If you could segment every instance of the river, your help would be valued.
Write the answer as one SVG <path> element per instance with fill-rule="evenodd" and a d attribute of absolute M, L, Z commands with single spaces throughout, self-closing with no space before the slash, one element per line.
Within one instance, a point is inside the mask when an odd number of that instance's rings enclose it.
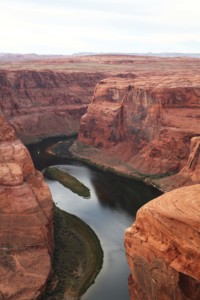
<path fill-rule="evenodd" d="M 41 170 L 51 165 L 55 165 L 59 168 L 68 172 L 86 185 L 90 189 L 91 197 L 86 199 L 75 194 L 65 187 L 56 181 L 46 180 L 50 188 L 54 202 L 60 208 L 79 217 L 92 227 L 100 240 L 104 254 L 103 266 L 94 283 L 82 297 L 82 300 L 129 300 L 128 283 L 128 276 L 130 273 L 126 260 L 124 246 L 124 232 L 126 228 L 132 225 L 137 211 L 142 205 L 161 194 L 158 190 L 142 182 L 127 178 L 108 172 L 103 171 L 71 158 L 60 158 L 47 154 L 46 149 L 51 145 L 63 139 L 61 138 L 50 138 L 39 143 L 27 146 L 37 169 Z"/>

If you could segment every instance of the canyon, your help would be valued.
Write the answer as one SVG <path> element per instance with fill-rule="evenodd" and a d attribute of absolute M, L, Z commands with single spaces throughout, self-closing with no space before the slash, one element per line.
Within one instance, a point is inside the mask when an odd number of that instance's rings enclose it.
<path fill-rule="evenodd" d="M 200 102 L 200 81 L 198 75 L 176 75 L 156 76 L 136 76 L 136 78 L 110 78 L 102 80 L 96 86 L 93 99 L 87 110 L 87 113 L 82 117 L 78 141 L 72 150 L 75 154 L 94 163 L 107 167 L 128 175 L 140 178 L 148 182 L 153 184 L 163 191 L 168 191 L 177 187 L 194 184 L 199 182 L 199 169 L 198 165 L 199 151 L 199 138 L 200 132 L 199 128 Z"/>
<path fill-rule="evenodd" d="M 0 189 L 1 199 L 0 203 L 1 211 L 0 253 L 0 298 L 13 300 L 24 299 L 38 299 L 45 289 L 47 281 L 52 271 L 52 254 L 54 246 L 53 225 L 53 203 L 49 189 L 43 178 L 42 174 L 35 169 L 28 151 L 18 138 L 16 138 L 13 128 L 7 122 L 1 113 L 0 118 Z"/>
<path fill-rule="evenodd" d="M 192 299 L 196 300 L 200 298 L 200 275 L 199 271 L 200 253 L 199 243 L 200 225 L 200 214 L 199 207 L 200 203 L 199 166 L 199 151 L 200 133 L 199 129 L 200 99 L 200 79 L 196 74 L 188 74 L 179 75 L 175 74 L 167 76 L 137 76 L 133 78 L 108 78 L 101 81 L 96 86 L 93 99 L 81 121 L 80 130 L 78 140 L 72 148 L 72 152 L 80 158 L 105 168 L 111 169 L 124 174 L 144 180 L 149 183 L 159 187 L 164 192 L 171 191 L 145 205 L 138 211 L 135 223 L 125 232 L 125 247 L 127 255 L 127 259 L 131 272 L 129 279 L 129 287 L 131 300 L 175 299 L 186 300 Z"/>
<path fill-rule="evenodd" d="M 143 206 L 138 212 L 134 225 L 125 232 L 125 244 L 127 258 L 131 271 L 129 282 L 131 299 L 165 300 L 170 299 L 187 300 L 200 298 L 199 249 L 199 196 L 200 188 L 198 184 L 200 175 L 199 161 L 200 137 L 200 83 L 199 74 L 200 60 L 193 58 L 168 58 L 111 55 L 77 57 L 8 63 L 0 62 L 0 109 L 16 130 L 18 138 L 27 143 L 50 136 L 73 134 L 79 132 L 78 139 L 71 149 L 72 153 L 78 158 L 99 166 L 125 175 L 143 180 L 167 193 Z M 15 137 L 13 131 L 1 116 L 0 136 L 1 146 L 1 184 L 3 199 L 1 203 L 4 214 L 1 233 L 2 277 L 1 293 L 13 299 L 21 274 L 26 274 L 26 284 L 18 293 L 27 293 L 26 299 L 36 299 L 36 293 L 41 292 L 51 271 L 51 252 L 53 248 L 52 229 L 52 207 L 51 196 L 40 174 L 36 172 L 24 147 Z M 36 265 L 45 258 L 45 267 L 36 274 L 28 268 L 37 269 Z M 27 203 L 21 195 L 27 195 L 31 200 Z M 33 222 L 40 224 L 40 228 L 32 228 Z M 15 278 L 12 287 L 8 284 L 11 278 Z M 15 214 L 16 208 L 20 218 L 20 223 Z M 13 218 L 11 222 L 6 219 L 8 214 Z M 31 276 L 35 276 L 37 280 L 33 281 Z M 29 228 L 24 231 L 25 223 Z"/>
<path fill-rule="evenodd" d="M 81 119 L 80 129 L 78 139 L 72 148 L 72 153 L 76 156 L 100 167 L 143 180 L 156 186 L 164 192 L 171 191 L 145 205 L 138 211 L 135 222 L 132 227 L 127 230 L 125 236 L 125 247 L 127 255 L 127 259 L 131 272 L 129 279 L 129 289 L 131 299 L 159 300 L 174 299 L 187 300 L 192 299 L 196 300 L 200 298 L 200 277 L 198 264 L 200 260 L 199 241 L 200 216 L 199 209 L 200 193 L 199 180 L 199 149 L 200 133 L 199 129 L 200 101 L 200 82 L 198 74 L 187 72 L 168 74 L 161 73 L 157 74 L 136 74 L 130 78 L 109 78 L 101 80 L 96 86 L 92 102 L 89 105 L 86 113 Z"/>
<path fill-rule="evenodd" d="M 167 74 L 180 74 L 185 73 L 198 74 L 199 63 L 199 59 L 191 58 L 166 58 L 142 56 L 120 55 L 93 55 L 78 57 L 74 56 L 62 58 L 50 57 L 47 59 L 38 59 L 31 60 L 31 56 L 23 60 L 9 61 L 0 60 L 0 109 L 4 114 L 9 122 L 13 125 L 19 138 L 25 143 L 33 142 L 50 136 L 67 135 L 79 132 L 80 119 L 86 111 L 88 105 L 91 101 L 95 85 L 102 79 L 111 76 L 124 77 L 126 78 L 141 75 L 147 76 L 159 74 L 163 76 Z"/>
<path fill-rule="evenodd" d="M 92 74 L 88 73 L 84 74 L 78 73 L 72 73 L 68 74 L 56 72 L 48 71 L 21 70 L 13 71 L 4 70 L 0 72 L 0 107 L 7 119 L 14 127 L 19 138 L 25 143 L 31 142 L 51 136 L 62 135 L 70 135 L 78 132 L 79 126 L 80 118 L 85 112 L 96 82 L 104 75 L 98 73 Z"/>

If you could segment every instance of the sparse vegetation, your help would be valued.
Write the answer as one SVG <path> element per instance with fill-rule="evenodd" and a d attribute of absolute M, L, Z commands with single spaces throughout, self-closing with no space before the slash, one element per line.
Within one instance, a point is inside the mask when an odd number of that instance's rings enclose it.
<path fill-rule="evenodd" d="M 69 148 L 74 158 L 88 164 L 96 167 L 102 170 L 111 172 L 119 175 L 124 177 L 131 178 L 135 180 L 143 181 L 147 183 L 152 185 L 157 188 L 160 189 L 159 183 L 159 179 L 165 178 L 172 175 L 176 174 L 179 170 L 163 173 L 151 174 L 147 173 L 143 173 L 135 169 L 129 164 L 127 162 L 123 162 L 104 153 L 102 160 L 101 157 L 102 149 L 101 152 L 97 148 L 86 145 L 77 141 Z M 123 165 L 125 171 L 122 171 L 117 168 L 118 165 Z M 98 162 L 95 161 L 95 158 L 98 158 Z M 105 164 L 98 163 L 103 161 Z"/>
<path fill-rule="evenodd" d="M 45 300 L 60 300 L 64 299 L 77 300 L 89 287 L 94 281 L 102 266 L 103 258 L 103 252 L 99 240 L 93 230 L 85 223 L 77 217 L 59 209 L 58 207 L 55 207 L 55 247 L 53 263 L 53 268 L 54 272 L 48 283 L 46 292 L 42 299 Z"/>
<path fill-rule="evenodd" d="M 78 136 L 74 134 L 66 140 L 62 141 L 60 141 L 50 146 L 47 150 L 47 152 L 55 156 L 62 158 L 72 158 L 72 155 L 70 151 L 69 150 L 69 146 L 70 148 L 77 137 Z"/>
<path fill-rule="evenodd" d="M 66 187 L 70 189 L 72 191 L 80 196 L 87 198 L 91 197 L 90 196 L 90 191 L 88 187 L 87 187 L 82 183 L 74 177 L 68 173 L 61 170 L 55 167 L 50 167 L 45 170 L 44 175 L 49 179 L 57 180 L 58 181 Z"/>

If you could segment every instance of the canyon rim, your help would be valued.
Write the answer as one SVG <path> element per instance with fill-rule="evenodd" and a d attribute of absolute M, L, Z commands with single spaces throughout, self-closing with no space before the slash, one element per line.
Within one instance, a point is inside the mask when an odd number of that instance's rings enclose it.
<path fill-rule="evenodd" d="M 189 58 L 167 58 L 132 56 L 107 56 L 102 55 L 84 57 L 22 62 L 19 67 L 17 63 L 2 63 L 0 73 L 0 110 L 16 130 L 17 136 L 24 142 L 31 142 L 51 136 L 66 135 L 79 132 L 78 139 L 71 149 L 74 155 L 91 163 L 129 176 L 136 177 L 156 186 L 164 192 L 172 191 L 147 204 L 138 211 L 135 224 L 126 231 L 125 242 L 128 262 L 132 273 L 129 279 L 129 284 L 131 299 L 160 299 L 196 300 L 200 298 L 199 249 L 199 149 L 200 83 L 199 74 L 200 60 Z M 1 276 L 7 275 L 2 281 L 1 292 L 5 299 L 14 299 L 16 293 L 20 293 L 29 299 L 36 299 L 44 288 L 51 271 L 51 256 L 53 245 L 52 201 L 49 191 L 40 174 L 35 169 L 25 148 L 15 135 L 3 116 L 1 116 L 0 138 L 1 144 L 1 200 L 3 219 L 1 227 Z M 30 273 L 29 269 L 34 267 L 36 280 L 33 284 L 31 276 L 26 276 L 25 288 L 17 292 L 18 278 L 16 274 L 23 276 Z M 44 260 L 45 268 L 39 269 L 40 259 Z M 25 195 L 30 199 L 28 206 L 23 200 Z M 16 277 L 11 289 L 9 279 Z M 28 229 L 24 230 L 24 223 Z M 10 225 L 5 227 L 7 221 Z"/>

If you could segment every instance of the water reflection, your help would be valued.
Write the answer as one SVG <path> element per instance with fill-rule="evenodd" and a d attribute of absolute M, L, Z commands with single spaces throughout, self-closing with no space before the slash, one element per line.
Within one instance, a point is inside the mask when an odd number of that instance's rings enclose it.
<path fill-rule="evenodd" d="M 50 187 L 52 195 L 54 200 L 60 208 L 78 216 L 93 228 L 100 240 L 103 249 L 104 255 L 103 267 L 95 282 L 81 299 L 86 300 L 108 300 L 112 299 L 119 300 L 129 300 L 127 280 L 130 271 L 127 265 L 124 248 L 124 243 L 123 238 L 125 229 L 132 224 L 134 217 L 130 212 L 123 210 L 122 205 L 116 206 L 114 204 L 114 198 L 113 201 L 110 194 L 109 197 L 113 203 L 113 209 L 110 205 L 106 206 L 103 198 L 99 198 L 92 180 L 94 175 L 97 176 L 93 170 L 85 166 L 60 165 L 59 168 L 64 169 L 79 180 L 89 187 L 91 192 L 91 199 L 85 199 L 67 189 L 59 183 L 54 181 L 47 181 Z M 109 184 L 107 193 L 112 193 Z"/>
<path fill-rule="evenodd" d="M 94 186 L 99 199 L 102 205 L 107 206 L 113 209 L 120 209 L 124 210 L 133 216 L 142 205 L 151 199 L 155 197 L 160 194 L 160 192 L 151 187 L 144 187 L 144 183 L 119 176 L 111 174 L 106 172 L 102 173 L 99 172 L 98 175 L 96 173 L 92 178 L 92 182 Z"/>
<path fill-rule="evenodd" d="M 47 180 L 54 200 L 60 208 L 78 216 L 93 228 L 100 240 L 104 253 L 104 260 L 103 267 L 95 282 L 81 299 L 83 300 L 129 300 L 127 279 L 130 272 L 126 262 L 124 247 L 124 230 L 133 223 L 135 215 L 139 207 L 151 199 L 161 194 L 156 189 L 141 182 L 126 178 L 107 172 L 102 171 L 71 159 L 62 159 L 49 155 L 45 152 L 46 148 L 58 140 L 50 139 L 40 143 L 28 147 L 30 151 L 36 167 L 40 170 L 50 165 L 58 165 L 59 168 L 68 172 L 86 185 L 91 190 L 91 199 L 85 199 L 79 196 L 55 181 Z"/>

